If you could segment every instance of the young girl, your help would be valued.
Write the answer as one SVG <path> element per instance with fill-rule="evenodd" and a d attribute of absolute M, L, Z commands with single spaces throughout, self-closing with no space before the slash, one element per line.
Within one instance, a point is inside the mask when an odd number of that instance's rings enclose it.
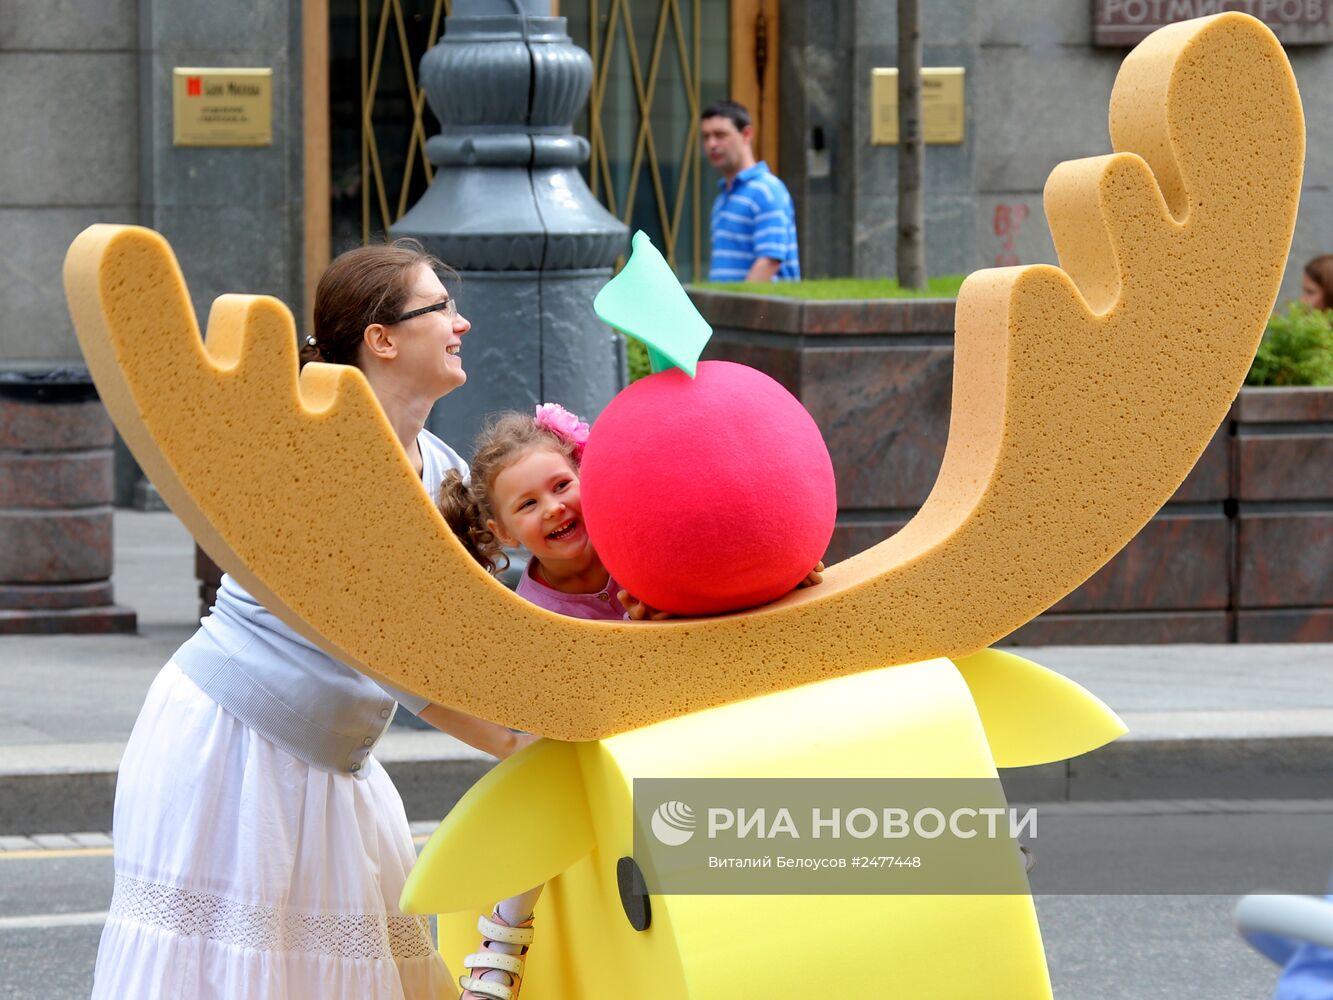
<path fill-rule="evenodd" d="M 592 546 L 581 513 L 578 466 L 589 426 L 556 404 L 543 404 L 533 417 L 512 411 L 494 418 L 481 433 L 468 481 L 458 472 L 447 473 L 440 491 L 440 507 L 449 525 L 471 553 L 489 572 L 497 573 L 509 564 L 502 547 L 524 547 L 532 555 L 516 590 L 529 601 L 554 612 L 586 619 L 620 620 L 627 617 L 616 586 Z M 532 910 L 541 892 L 541 886 L 497 904 L 491 919 L 481 916 L 478 926 L 483 936 L 482 949 L 464 960 L 470 974 L 460 977 L 464 1000 L 510 1000 L 517 995 L 523 973 L 523 957 L 532 939 Z"/>
<path fill-rule="evenodd" d="M 509 564 L 502 548 L 522 547 L 532 555 L 515 592 L 533 603 L 561 614 L 587 619 L 620 620 L 626 616 L 617 587 L 592 546 L 581 512 L 578 467 L 589 426 L 556 404 L 539 405 L 535 418 L 516 412 L 503 413 L 489 423 L 479 439 L 469 483 L 458 473 L 446 474 L 439 499 L 446 520 L 471 553 L 490 573 L 499 572 Z"/>

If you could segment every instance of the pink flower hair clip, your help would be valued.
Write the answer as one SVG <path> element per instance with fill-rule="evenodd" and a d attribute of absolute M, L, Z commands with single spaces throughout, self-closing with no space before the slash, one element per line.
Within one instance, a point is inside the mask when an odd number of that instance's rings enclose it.
<path fill-rule="evenodd" d="M 576 459 L 580 458 L 589 437 L 590 429 L 589 424 L 581 420 L 577 416 L 556 403 L 542 403 L 535 408 L 534 425 L 546 430 L 572 445 Z"/>

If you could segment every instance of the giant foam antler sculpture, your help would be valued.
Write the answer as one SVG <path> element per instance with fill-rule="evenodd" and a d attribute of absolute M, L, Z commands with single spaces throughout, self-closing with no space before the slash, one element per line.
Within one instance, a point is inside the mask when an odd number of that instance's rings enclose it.
<path fill-rule="evenodd" d="M 314 363 L 298 379 L 293 321 L 284 306 L 271 298 L 227 295 L 215 302 L 203 344 L 174 255 L 161 237 L 143 229 L 96 225 L 79 236 L 66 257 L 65 284 L 79 337 L 100 392 L 136 457 L 207 550 L 269 608 L 342 660 L 404 688 L 505 724 L 565 740 L 589 740 L 720 704 L 858 671 L 980 651 L 1050 606 L 1100 567 L 1139 530 L 1184 479 L 1237 392 L 1276 296 L 1293 229 L 1302 172 L 1304 129 L 1295 82 L 1280 45 L 1258 21 L 1232 14 L 1162 28 L 1126 58 L 1111 99 L 1112 155 L 1060 164 L 1046 185 L 1046 208 L 1062 267 L 1026 266 L 977 272 L 959 292 L 951 432 L 938 481 L 918 515 L 899 534 L 829 570 L 824 584 L 752 613 L 650 626 L 578 621 L 543 612 L 509 593 L 477 567 L 453 538 L 408 464 L 361 373 Z"/>

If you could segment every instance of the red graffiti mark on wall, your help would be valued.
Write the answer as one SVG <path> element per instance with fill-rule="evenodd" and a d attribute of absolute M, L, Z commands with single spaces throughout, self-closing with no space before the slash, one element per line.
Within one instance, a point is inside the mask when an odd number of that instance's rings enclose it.
<path fill-rule="evenodd" d="M 1021 225 L 1030 213 L 1028 206 L 1020 203 L 1016 205 L 998 204 L 995 209 L 993 226 L 994 234 L 1001 240 L 1001 252 L 995 256 L 995 266 L 1011 266 L 1020 264 L 1020 260 L 1016 252 L 1016 238 Z"/>

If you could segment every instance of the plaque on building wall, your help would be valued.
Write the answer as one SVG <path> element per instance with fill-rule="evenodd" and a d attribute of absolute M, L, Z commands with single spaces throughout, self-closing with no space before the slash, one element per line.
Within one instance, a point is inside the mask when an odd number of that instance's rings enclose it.
<path fill-rule="evenodd" d="M 1107 47 L 1129 47 L 1135 45 L 1153 31 L 1166 24 L 1232 10 L 1247 13 L 1265 22 L 1284 45 L 1327 44 L 1333 41 L 1333 25 L 1329 14 L 1333 11 L 1333 0 L 1093 0 L 1093 45 Z"/>
<path fill-rule="evenodd" d="M 965 129 L 964 102 L 965 67 L 927 67 L 922 69 L 922 105 L 924 141 L 929 144 L 957 144 L 963 142 Z M 872 71 L 872 145 L 892 145 L 898 143 L 898 74 L 896 68 L 877 68 Z"/>
<path fill-rule="evenodd" d="M 176 146 L 272 146 L 272 69 L 265 68 L 175 68 L 173 72 L 173 141 Z"/>

